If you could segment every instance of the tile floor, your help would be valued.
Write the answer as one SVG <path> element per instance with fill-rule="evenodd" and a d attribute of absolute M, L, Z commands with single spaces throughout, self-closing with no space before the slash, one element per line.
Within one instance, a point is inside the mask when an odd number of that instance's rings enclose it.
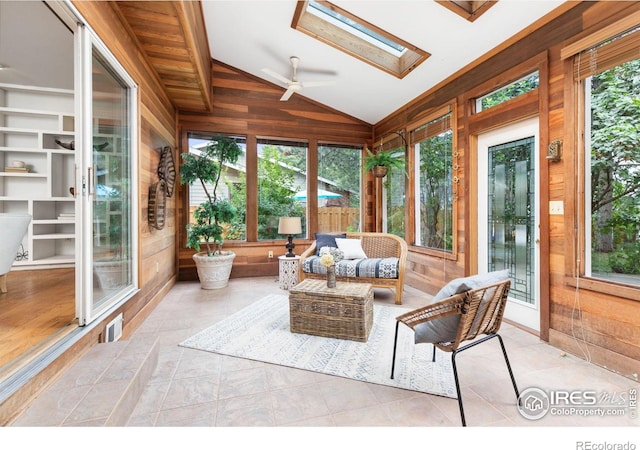
<path fill-rule="evenodd" d="M 456 400 L 383 386 L 179 347 L 178 343 L 269 293 L 285 294 L 274 277 L 232 279 L 227 288 L 211 291 L 200 290 L 198 282 L 179 282 L 130 338 L 119 345 L 159 341 L 158 365 L 127 423 L 132 427 L 459 427 L 460 417 Z M 492 340 L 459 355 L 457 359 L 468 427 L 637 427 L 640 423 L 628 409 L 623 416 L 547 415 L 539 420 L 524 419 L 516 409 L 514 395 L 497 340 Z M 638 389 L 638 383 L 551 347 L 534 336 L 506 323 L 501 330 L 519 388 L 537 387 L 546 390 L 592 391 L 627 400 L 631 389 Z M 43 410 L 40 417 L 32 408 L 16 420 L 14 426 L 48 425 L 45 415 L 52 415 L 52 410 Z M 63 419 L 62 425 L 70 426 L 95 425 L 97 418 L 78 410 L 79 406 Z M 402 306 L 412 308 L 423 304 L 431 297 L 413 288 L 406 287 Z M 375 289 L 375 303 L 393 305 L 392 291 Z"/>

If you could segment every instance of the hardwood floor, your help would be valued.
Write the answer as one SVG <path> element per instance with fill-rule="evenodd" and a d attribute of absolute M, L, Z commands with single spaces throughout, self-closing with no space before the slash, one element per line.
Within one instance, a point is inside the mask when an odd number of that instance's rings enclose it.
<path fill-rule="evenodd" d="M 75 274 L 73 268 L 65 268 L 9 272 L 7 279 L 7 293 L 0 294 L 0 379 L 4 378 L 28 361 L 32 359 L 67 332 L 78 327 L 75 311 Z"/>

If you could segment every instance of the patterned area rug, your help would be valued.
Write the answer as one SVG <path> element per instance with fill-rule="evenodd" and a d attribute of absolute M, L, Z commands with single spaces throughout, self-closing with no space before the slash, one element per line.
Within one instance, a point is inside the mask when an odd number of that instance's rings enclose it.
<path fill-rule="evenodd" d="M 356 380 L 433 394 L 452 398 L 456 398 L 450 355 L 437 350 L 436 362 L 431 361 L 433 346 L 426 344 L 414 345 L 412 331 L 405 326 L 400 327 L 394 380 L 390 379 L 395 323 L 395 318 L 408 309 L 374 304 L 374 323 L 367 343 L 291 333 L 289 327 L 289 312 L 288 295 L 270 295 L 262 299 L 182 342 L 181 346 L 196 349 L 348 378 Z"/>

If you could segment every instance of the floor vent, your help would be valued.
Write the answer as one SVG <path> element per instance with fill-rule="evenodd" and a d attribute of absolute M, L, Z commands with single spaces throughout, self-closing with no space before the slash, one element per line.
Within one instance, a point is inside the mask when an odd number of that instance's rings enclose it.
<path fill-rule="evenodd" d="M 105 343 L 118 341 L 121 338 L 122 334 L 123 317 L 122 313 L 117 316 L 110 322 L 106 325 L 105 336 Z"/>

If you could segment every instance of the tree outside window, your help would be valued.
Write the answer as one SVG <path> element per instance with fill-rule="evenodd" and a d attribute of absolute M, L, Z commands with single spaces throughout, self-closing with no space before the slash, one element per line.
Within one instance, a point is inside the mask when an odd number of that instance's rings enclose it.
<path fill-rule="evenodd" d="M 307 152 L 307 147 L 306 143 L 291 142 L 259 139 L 258 147 L 258 240 L 283 239 L 278 233 L 279 217 L 302 217 L 302 231 L 301 236 L 306 236 L 306 209 L 304 204 L 294 198 L 299 192 L 306 190 L 307 180 L 306 168 Z"/>
<path fill-rule="evenodd" d="M 226 197 L 236 208 L 238 212 L 237 218 L 231 223 L 223 224 L 224 229 L 223 240 L 242 240 L 246 239 L 245 225 L 246 209 L 246 139 L 242 137 L 234 137 L 234 138 L 243 151 L 236 164 L 223 167 L 222 172 L 221 182 L 218 188 L 219 195 Z M 194 223 L 193 211 L 205 200 L 205 195 L 204 188 L 197 183 L 189 186 L 189 221 Z M 212 139 L 213 135 L 194 133 L 189 133 L 188 141 L 189 153 L 200 155 L 200 149 L 206 146 L 208 142 Z M 213 186 L 206 186 L 208 190 L 212 190 Z"/>
<path fill-rule="evenodd" d="M 587 204 L 587 230 L 591 230 L 591 252 L 587 267 L 587 275 L 636 285 L 640 284 L 640 58 L 621 64 L 586 78 L 585 82 L 587 109 L 591 114 L 585 118 L 587 159 L 590 164 L 587 172 L 587 186 L 590 190 L 590 200 Z"/>
<path fill-rule="evenodd" d="M 415 245 L 444 251 L 451 252 L 453 240 L 452 193 L 452 133 L 449 113 L 418 128 L 412 132 L 413 139 L 417 137 L 423 138 L 414 144 L 417 165 L 415 182 L 416 190 L 416 222 Z"/>
<path fill-rule="evenodd" d="M 476 102 L 476 112 L 484 111 L 512 99 L 538 88 L 539 86 L 539 74 L 537 71 L 529 75 L 508 85 L 477 99 Z"/>
<path fill-rule="evenodd" d="M 354 231 L 360 231 L 360 170 L 362 148 L 358 146 L 320 144 L 318 149 L 318 232 L 324 233 Z"/>
<path fill-rule="evenodd" d="M 383 225 L 386 232 L 404 238 L 406 233 L 405 220 L 405 202 L 406 184 L 405 186 L 406 177 L 404 171 L 398 170 L 388 172 L 383 184 L 386 207 L 384 212 L 386 212 L 385 221 Z M 398 152 L 403 152 L 405 148 L 397 148 Z"/>

